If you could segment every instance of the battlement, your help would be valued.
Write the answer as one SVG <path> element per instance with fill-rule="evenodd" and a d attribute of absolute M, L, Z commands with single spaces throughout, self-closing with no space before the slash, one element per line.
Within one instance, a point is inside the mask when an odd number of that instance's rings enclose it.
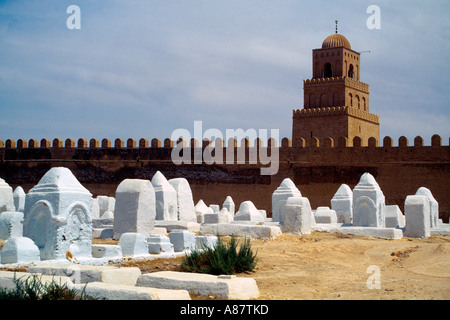
<path fill-rule="evenodd" d="M 306 117 L 326 116 L 337 115 L 349 115 L 365 120 L 373 122 L 379 124 L 379 116 L 362 110 L 346 106 L 337 106 L 335 107 L 313 108 L 309 108 L 293 110 L 293 118 Z"/>
<path fill-rule="evenodd" d="M 77 149 L 116 149 L 120 150 L 127 149 L 160 149 L 167 148 L 171 149 L 178 144 L 183 147 L 200 148 L 199 140 L 192 138 L 189 143 L 181 138 L 175 142 L 171 139 L 167 138 L 162 141 L 156 138 L 150 140 L 142 138 L 138 141 L 132 138 L 127 139 L 125 143 L 124 139 L 117 138 L 112 145 L 110 140 L 105 138 L 100 141 L 94 138 L 89 140 L 81 138 L 76 141 L 72 139 L 63 140 L 56 138 L 51 141 L 44 138 L 39 141 L 36 139 L 20 139 L 16 141 L 12 139 L 0 140 L 0 150 L 11 149 L 19 150 L 24 149 L 41 149 L 62 150 L 69 151 Z M 388 136 L 384 137 L 382 141 L 382 147 L 376 138 L 372 137 L 365 141 L 357 136 L 351 141 L 345 137 L 341 137 L 336 141 L 329 137 L 320 141 L 315 136 L 310 140 L 310 144 L 305 143 L 306 139 L 300 138 L 294 141 L 286 137 L 282 138 L 280 148 L 288 150 L 293 149 L 316 148 L 358 148 L 362 147 L 375 148 L 394 148 L 394 140 Z M 201 148 L 211 147 L 214 148 L 271 148 L 278 147 L 278 143 L 275 139 L 271 138 L 266 142 L 259 138 L 252 143 L 247 137 L 238 143 L 237 139 L 232 138 L 228 140 L 228 146 L 225 146 L 222 139 L 218 138 L 213 141 L 207 139 L 203 140 Z M 337 107 L 335 108 L 318 108 L 312 109 L 294 110 L 294 116 L 309 116 L 315 114 L 338 114 L 344 112 L 349 112 L 349 107 Z M 420 136 L 416 136 L 412 145 L 407 138 L 403 136 L 398 139 L 398 147 L 402 148 L 409 147 L 416 147 L 420 148 L 425 146 L 424 139 Z M 431 147 L 449 147 L 443 145 L 441 136 L 436 134 L 431 137 Z"/>
<path fill-rule="evenodd" d="M 339 77 L 314 78 L 303 80 L 304 88 L 308 87 L 319 86 L 325 84 L 339 84 L 348 86 L 358 90 L 360 90 L 368 93 L 369 91 L 369 85 L 356 79 L 349 77 L 345 76 L 341 76 Z"/>

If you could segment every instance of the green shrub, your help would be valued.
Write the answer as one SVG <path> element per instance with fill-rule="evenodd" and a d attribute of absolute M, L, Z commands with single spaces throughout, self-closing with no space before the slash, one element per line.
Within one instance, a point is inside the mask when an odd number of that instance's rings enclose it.
<path fill-rule="evenodd" d="M 0 300 L 91 300 L 96 298 L 86 295 L 84 289 L 80 294 L 74 289 L 70 289 L 67 284 L 56 283 L 55 279 L 48 283 L 42 283 L 41 278 L 37 275 L 33 275 L 26 278 L 24 277 L 18 278 L 18 280 L 14 274 L 15 289 L 0 288 Z"/>
<path fill-rule="evenodd" d="M 256 252 L 254 255 L 251 246 L 250 239 L 245 239 L 243 244 L 238 248 L 239 241 L 233 235 L 229 243 L 222 242 L 219 236 L 216 245 L 212 248 L 209 247 L 193 250 L 182 259 L 181 268 L 183 271 L 203 273 L 207 273 L 216 275 L 225 274 L 229 275 L 237 273 L 253 271 L 257 264 Z"/>

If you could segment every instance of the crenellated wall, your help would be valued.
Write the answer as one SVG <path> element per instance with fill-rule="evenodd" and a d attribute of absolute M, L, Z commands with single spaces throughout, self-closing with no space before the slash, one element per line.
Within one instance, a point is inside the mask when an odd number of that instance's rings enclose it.
<path fill-rule="evenodd" d="M 450 147 L 442 144 L 441 136 L 434 135 L 429 146 L 424 146 L 424 139 L 418 136 L 411 142 L 401 136 L 395 146 L 392 138 L 386 136 L 381 142 L 372 137 L 365 141 L 358 136 L 350 141 L 343 136 L 335 141 L 331 138 L 320 140 L 313 137 L 307 145 L 303 137 L 293 141 L 284 137 L 279 148 L 279 172 L 273 176 L 261 175 L 260 168 L 264 166 L 258 161 L 254 163 L 250 159 L 257 159 L 260 154 L 272 154 L 276 141 L 264 142 L 258 139 L 252 144 L 245 138 L 240 144 L 235 140 L 228 141 L 227 148 L 221 140 L 199 142 L 192 138 L 189 143 L 179 140 L 184 146 L 191 145 L 191 160 L 197 152 L 204 152 L 206 147 L 222 148 L 223 163 L 207 164 L 189 164 L 175 165 L 171 159 L 171 153 L 176 144 L 173 140 L 117 139 L 113 142 L 107 139 L 77 139 L 60 139 L 0 140 L 0 176 L 14 188 L 20 184 L 28 192 L 51 167 L 62 166 L 71 169 L 79 181 L 95 195 L 114 195 L 117 186 L 123 179 L 130 178 L 151 179 L 157 171 L 161 171 L 167 178 L 184 177 L 190 182 L 195 202 L 202 198 L 207 204 L 221 204 L 229 194 L 237 205 L 246 200 L 252 200 L 258 208 L 271 212 L 271 195 L 285 177 L 289 177 L 294 181 L 303 195 L 309 198 L 313 207 L 330 206 L 330 200 L 341 184 L 346 183 L 353 189 L 363 172 L 369 172 L 375 177 L 386 197 L 387 204 L 398 204 L 402 210 L 406 196 L 415 193 L 420 186 L 429 188 L 440 205 L 440 215 L 446 222 L 450 213 Z M 238 153 L 244 151 L 246 163 L 238 163 Z M 226 158 L 227 153 L 233 155 L 233 162 Z"/>

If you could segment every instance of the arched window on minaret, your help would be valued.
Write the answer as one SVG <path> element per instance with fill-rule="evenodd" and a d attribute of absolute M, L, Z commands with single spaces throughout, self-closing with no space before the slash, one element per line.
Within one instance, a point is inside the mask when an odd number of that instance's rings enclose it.
<path fill-rule="evenodd" d="M 353 105 L 353 96 L 350 92 L 349 95 L 350 103 L 350 107 L 354 106 Z"/>
<path fill-rule="evenodd" d="M 367 111 L 366 101 L 365 97 L 362 98 L 363 106 L 363 110 L 366 111 Z"/>
<path fill-rule="evenodd" d="M 335 62 L 335 73 L 334 71 L 335 76 L 340 76 L 341 74 L 340 66 L 340 62 L 341 61 L 337 60 Z"/>
<path fill-rule="evenodd" d="M 355 97 L 358 110 L 359 109 L 361 109 L 360 100 L 359 96 L 357 94 Z"/>
<path fill-rule="evenodd" d="M 354 78 L 354 69 L 353 64 L 350 64 L 348 73 L 348 77 L 353 78 Z"/>
<path fill-rule="evenodd" d="M 324 66 L 323 77 L 325 78 L 332 77 L 333 75 L 332 67 L 330 63 L 326 63 Z"/>

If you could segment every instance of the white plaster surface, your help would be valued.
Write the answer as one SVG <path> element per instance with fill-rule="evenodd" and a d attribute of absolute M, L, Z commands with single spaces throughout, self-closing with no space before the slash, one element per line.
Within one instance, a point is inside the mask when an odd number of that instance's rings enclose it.
<path fill-rule="evenodd" d="M 282 225 L 282 229 L 284 233 L 301 234 L 310 234 L 312 229 L 311 229 L 314 224 L 313 219 L 311 207 L 308 198 L 304 197 L 291 197 L 288 198 L 284 207 L 283 206 L 284 214 L 284 221 Z"/>
<path fill-rule="evenodd" d="M 423 195 L 411 195 L 406 198 L 404 207 L 405 213 L 405 218 L 406 222 L 404 235 L 407 237 L 414 237 L 425 238 L 430 237 L 431 233 L 430 232 L 430 206 L 428 197 Z"/>
<path fill-rule="evenodd" d="M 353 217 L 353 192 L 349 186 L 345 184 L 342 184 L 337 191 L 333 197 L 331 201 L 331 210 L 335 210 L 337 217 L 337 221 L 343 223 L 352 223 Z"/>
<path fill-rule="evenodd" d="M 17 237 L 8 239 L 1 249 L 1 264 L 22 263 L 40 261 L 40 253 L 38 248 L 31 239 L 24 237 Z"/>
<path fill-rule="evenodd" d="M 175 178 L 168 181 L 173 188 L 175 189 L 177 196 L 178 220 L 182 221 L 186 221 L 197 222 L 196 212 L 194 204 L 192 192 L 188 181 L 184 178 Z"/>
<path fill-rule="evenodd" d="M 353 225 L 356 226 L 381 227 L 381 228 L 385 226 L 385 197 L 374 177 L 369 173 L 364 173 L 361 177 L 359 182 L 355 187 L 353 191 Z"/>
<path fill-rule="evenodd" d="M 17 186 L 13 193 L 13 197 L 15 208 L 16 208 L 15 211 L 22 212 L 24 212 L 25 198 L 26 195 L 22 187 L 21 186 Z"/>
<path fill-rule="evenodd" d="M 156 220 L 162 220 L 177 221 L 178 217 L 177 194 L 175 190 L 172 186 L 160 171 L 157 171 L 153 177 L 151 181 L 155 192 L 156 202 Z"/>
<path fill-rule="evenodd" d="M 283 222 L 284 219 L 283 214 L 283 207 L 289 197 L 302 197 L 301 193 L 297 188 L 292 180 L 286 177 L 282 182 L 278 188 L 274 192 L 272 195 L 272 220 L 275 222 Z"/>
<path fill-rule="evenodd" d="M 251 201 L 246 201 L 242 202 L 237 213 L 235 214 L 234 219 L 236 221 L 247 221 L 264 222 L 265 220 L 263 216 L 262 215 Z"/>
<path fill-rule="evenodd" d="M 23 216 L 24 216 L 23 212 L 9 212 L 8 211 L 0 213 L 0 240 L 6 240 L 12 237 L 23 237 Z"/>
<path fill-rule="evenodd" d="M 0 213 L 6 211 L 16 211 L 14 203 L 13 192 L 12 188 L 4 180 L 0 178 Z"/>

